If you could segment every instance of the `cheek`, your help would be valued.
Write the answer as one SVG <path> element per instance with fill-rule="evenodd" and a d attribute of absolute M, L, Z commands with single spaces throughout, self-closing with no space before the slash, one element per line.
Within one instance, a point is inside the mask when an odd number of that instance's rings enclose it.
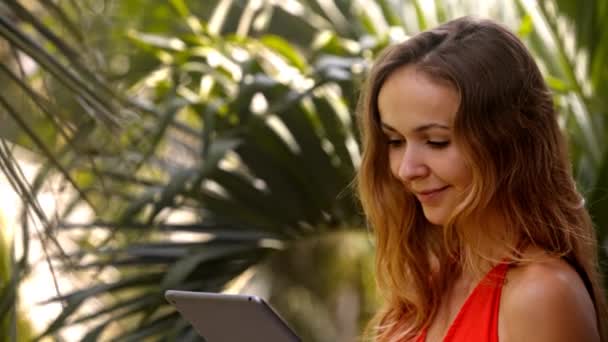
<path fill-rule="evenodd" d="M 394 177 L 399 178 L 399 170 L 401 162 L 400 155 L 400 154 L 393 150 L 387 152 L 388 154 L 389 165 L 391 173 Z"/>
<path fill-rule="evenodd" d="M 462 190 L 466 188 L 471 184 L 472 180 L 472 174 L 471 169 L 469 165 L 466 161 L 463 156 L 458 149 L 450 150 L 450 153 L 441 160 L 442 164 L 443 174 L 447 180 L 458 188 Z"/>
<path fill-rule="evenodd" d="M 471 169 L 466 165 L 461 165 L 459 172 L 458 178 L 458 182 L 460 186 L 463 190 L 468 189 L 471 184 L 473 178 L 471 174 Z"/>
<path fill-rule="evenodd" d="M 463 190 L 469 187 L 472 181 L 472 173 L 470 167 L 462 160 L 457 163 L 452 164 L 452 168 L 454 171 L 454 180 L 457 184 L 459 188 L 463 189 Z"/>

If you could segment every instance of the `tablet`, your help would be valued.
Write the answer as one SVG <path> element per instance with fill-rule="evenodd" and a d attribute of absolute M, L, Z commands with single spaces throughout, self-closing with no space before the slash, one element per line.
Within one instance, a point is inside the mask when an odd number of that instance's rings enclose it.
<path fill-rule="evenodd" d="M 257 342 L 301 342 L 300 338 L 293 332 L 282 318 L 261 298 L 248 295 L 233 295 L 212 293 L 169 290 L 165 292 L 165 297 L 207 342 L 240 342 L 244 341 Z"/>

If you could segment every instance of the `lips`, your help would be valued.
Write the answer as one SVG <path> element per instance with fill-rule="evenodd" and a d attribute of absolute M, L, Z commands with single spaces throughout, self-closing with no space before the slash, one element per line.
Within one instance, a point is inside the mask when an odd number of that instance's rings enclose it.
<path fill-rule="evenodd" d="M 430 203 L 436 201 L 443 193 L 449 186 L 443 186 L 445 187 L 418 192 L 416 192 L 416 196 L 421 203 Z"/>

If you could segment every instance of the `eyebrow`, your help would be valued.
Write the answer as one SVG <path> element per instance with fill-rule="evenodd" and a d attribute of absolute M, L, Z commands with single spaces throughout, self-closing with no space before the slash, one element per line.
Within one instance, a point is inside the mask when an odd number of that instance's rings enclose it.
<path fill-rule="evenodd" d="M 434 128 L 449 130 L 450 128 L 449 126 L 437 123 L 428 123 L 430 124 L 426 124 L 415 127 L 412 131 L 416 133 L 420 133 Z M 389 125 L 385 123 L 381 123 L 382 128 L 385 130 L 397 133 L 399 132 L 396 129 Z"/>

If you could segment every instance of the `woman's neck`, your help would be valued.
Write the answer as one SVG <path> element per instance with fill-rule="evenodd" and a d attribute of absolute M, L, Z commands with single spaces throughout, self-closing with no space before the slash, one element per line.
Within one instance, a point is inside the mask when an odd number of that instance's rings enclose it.
<path fill-rule="evenodd" d="M 464 279 L 469 279 L 473 282 L 478 280 L 497 264 L 506 260 L 517 254 L 519 246 L 519 238 L 508 233 L 514 231 L 508 228 L 505 218 L 496 211 L 488 210 L 484 212 L 484 219 L 473 220 L 469 220 L 463 228 L 470 232 L 470 241 L 466 241 L 465 249 L 461 252 L 466 254 L 460 259 L 461 275 Z"/>

